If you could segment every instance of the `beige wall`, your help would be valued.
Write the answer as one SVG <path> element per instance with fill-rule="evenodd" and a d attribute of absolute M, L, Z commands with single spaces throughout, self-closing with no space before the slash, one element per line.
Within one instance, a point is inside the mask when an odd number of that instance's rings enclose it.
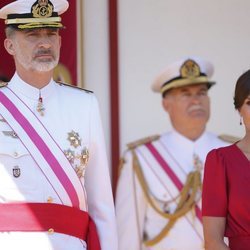
<path fill-rule="evenodd" d="M 243 131 L 239 124 L 239 117 L 233 106 L 233 92 L 235 81 L 240 74 L 250 67 L 250 1 L 246 0 L 212 0 L 208 1 L 192 0 L 187 1 L 179 0 L 118 0 L 119 8 L 120 71 L 121 129 L 121 149 L 124 150 L 126 143 L 152 134 L 164 132 L 170 128 L 168 117 L 161 108 L 161 96 L 150 91 L 150 86 L 155 76 L 171 61 L 190 54 L 205 57 L 215 64 L 215 73 L 213 78 L 217 83 L 210 91 L 212 110 L 212 114 L 207 128 L 216 133 L 225 133 L 241 137 Z M 85 17 L 85 74 L 86 86 L 95 90 L 100 102 L 107 144 L 109 144 L 109 116 L 108 71 L 107 0 L 86 0 L 84 13 Z"/>

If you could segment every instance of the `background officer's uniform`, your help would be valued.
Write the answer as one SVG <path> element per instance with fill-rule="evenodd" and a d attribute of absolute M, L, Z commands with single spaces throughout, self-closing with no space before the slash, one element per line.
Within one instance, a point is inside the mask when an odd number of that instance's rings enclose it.
<path fill-rule="evenodd" d="M 182 135 L 173 128 L 171 131 L 158 136 L 149 137 L 130 144 L 122 159 L 122 165 L 118 182 L 116 197 L 116 206 L 118 230 L 119 248 L 121 250 L 192 250 L 199 250 L 204 249 L 203 236 L 201 217 L 201 201 L 200 197 L 201 183 L 201 176 L 203 176 L 203 166 L 207 153 L 214 148 L 227 145 L 228 143 L 222 140 L 212 133 L 208 132 L 204 132 L 197 140 L 193 141 Z M 165 83 L 167 77 L 172 87 L 179 87 L 190 84 L 190 80 L 195 82 L 196 79 L 187 79 L 180 77 L 180 67 L 185 61 L 174 64 L 159 76 L 160 82 Z M 206 75 L 198 75 L 200 83 L 207 81 Z M 166 84 L 163 88 L 170 87 Z"/>

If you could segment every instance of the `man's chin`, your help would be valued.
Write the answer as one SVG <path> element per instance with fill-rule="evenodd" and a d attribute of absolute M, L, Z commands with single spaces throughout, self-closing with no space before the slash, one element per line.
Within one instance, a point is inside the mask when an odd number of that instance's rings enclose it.
<path fill-rule="evenodd" d="M 36 65 L 32 68 L 34 72 L 35 71 L 42 73 L 49 72 L 53 70 L 56 66 L 53 62 L 53 64 L 45 64 L 41 63 L 38 65 Z"/>

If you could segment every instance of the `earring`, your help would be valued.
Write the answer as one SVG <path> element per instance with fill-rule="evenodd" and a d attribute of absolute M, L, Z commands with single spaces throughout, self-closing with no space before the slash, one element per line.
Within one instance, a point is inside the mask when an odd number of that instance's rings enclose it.
<path fill-rule="evenodd" d="M 240 125 L 242 125 L 242 116 L 240 116 Z"/>

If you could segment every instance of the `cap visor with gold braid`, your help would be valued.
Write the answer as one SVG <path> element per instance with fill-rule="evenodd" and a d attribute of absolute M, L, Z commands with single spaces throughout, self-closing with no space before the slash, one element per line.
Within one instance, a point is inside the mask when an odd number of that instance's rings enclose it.
<path fill-rule="evenodd" d="M 185 86 L 200 84 L 206 84 L 209 88 L 216 83 L 210 80 L 211 75 L 212 77 L 213 71 L 213 67 L 211 63 L 203 59 L 196 57 L 187 57 L 189 58 L 184 58 L 170 65 L 168 65 L 166 69 L 157 77 L 152 86 L 153 91 L 162 93 L 163 94 L 167 92 L 168 90 Z"/>
<path fill-rule="evenodd" d="M 3 7 L 0 11 L 0 18 L 5 19 L 5 23 L 7 26 L 11 26 L 18 29 L 25 29 L 46 28 L 62 28 L 64 27 L 61 21 L 61 17 L 59 16 L 67 10 L 69 5 L 67 0 L 36 0 L 38 1 L 33 0 L 18 0 Z"/>

